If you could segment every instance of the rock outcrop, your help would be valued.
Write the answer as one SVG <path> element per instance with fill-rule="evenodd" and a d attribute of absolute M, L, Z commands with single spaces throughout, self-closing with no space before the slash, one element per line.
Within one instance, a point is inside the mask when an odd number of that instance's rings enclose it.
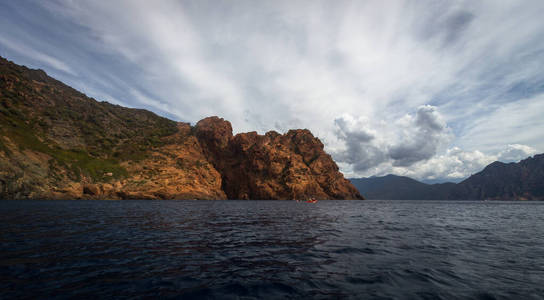
<path fill-rule="evenodd" d="M 361 195 L 343 176 L 330 156 L 324 152 L 322 143 L 307 130 L 292 130 L 283 135 L 275 132 L 259 135 L 255 132 L 233 135 L 230 123 L 217 117 L 205 118 L 192 127 L 187 123 L 177 123 L 145 110 L 126 108 L 104 102 L 98 102 L 48 76 L 42 70 L 32 70 L 0 58 L 0 199 L 263 199 L 305 199 L 311 197 L 322 199 L 362 199 Z"/>
<path fill-rule="evenodd" d="M 230 122 L 217 117 L 209 117 L 198 122 L 195 127 L 195 134 L 201 144 L 208 159 L 222 175 L 222 186 L 229 199 L 306 199 L 312 197 L 323 199 L 362 199 L 361 195 L 343 176 L 339 171 L 337 166 L 330 156 L 324 152 L 322 143 L 308 130 L 291 130 L 283 135 L 273 131 L 260 136 L 256 132 L 242 133 L 233 136 Z"/>

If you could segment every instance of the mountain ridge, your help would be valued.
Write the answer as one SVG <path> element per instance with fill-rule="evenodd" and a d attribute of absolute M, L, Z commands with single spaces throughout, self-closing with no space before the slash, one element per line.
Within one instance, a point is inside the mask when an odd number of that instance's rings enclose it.
<path fill-rule="evenodd" d="M 427 184 L 408 177 L 390 174 L 380 177 L 358 178 L 350 178 L 349 180 L 358 188 L 361 193 L 364 193 L 367 199 L 400 200 L 434 200 L 446 198 L 447 193 L 443 189 L 447 189 L 456 184 L 452 183 Z"/>
<path fill-rule="evenodd" d="M 486 166 L 479 172 L 458 183 L 426 184 L 410 178 L 391 174 L 381 177 L 359 178 L 348 179 L 369 199 L 400 200 L 544 200 L 544 154 L 538 154 L 522 160 L 517 163 L 505 163 L 496 161 Z"/>

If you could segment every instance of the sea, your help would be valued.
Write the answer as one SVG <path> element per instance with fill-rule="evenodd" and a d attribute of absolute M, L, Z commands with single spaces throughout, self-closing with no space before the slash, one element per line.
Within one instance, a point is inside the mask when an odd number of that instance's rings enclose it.
<path fill-rule="evenodd" d="M 544 202 L 441 201 L 320 201 L 314 204 L 290 201 L 0 201 L 0 299 L 126 298 L 221 299 L 544 299 Z"/>

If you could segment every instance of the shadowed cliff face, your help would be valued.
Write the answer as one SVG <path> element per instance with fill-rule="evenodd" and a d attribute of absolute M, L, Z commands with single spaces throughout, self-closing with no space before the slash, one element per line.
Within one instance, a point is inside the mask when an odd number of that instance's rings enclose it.
<path fill-rule="evenodd" d="M 260 136 L 255 132 L 241 133 L 233 137 L 231 123 L 217 117 L 209 117 L 198 122 L 195 127 L 195 134 L 201 144 L 208 159 L 222 175 L 222 186 L 229 199 L 305 199 L 312 197 L 323 199 L 362 199 L 361 195 L 343 176 L 330 156 L 323 151 L 323 144 L 307 130 L 291 130 L 283 135 L 273 131 Z"/>
<path fill-rule="evenodd" d="M 32 70 L 0 58 L 0 199 L 39 198 L 70 199 L 214 199 L 301 199 L 309 197 L 341 199 L 361 199 L 360 195 L 343 177 L 329 155 L 323 153 L 323 145 L 306 130 L 295 130 L 283 135 L 271 132 L 261 137 L 254 132 L 233 136 L 230 123 L 216 117 L 204 119 L 193 129 L 188 123 L 177 123 L 145 110 L 126 108 L 104 102 L 98 102 L 48 76 L 42 70 Z"/>

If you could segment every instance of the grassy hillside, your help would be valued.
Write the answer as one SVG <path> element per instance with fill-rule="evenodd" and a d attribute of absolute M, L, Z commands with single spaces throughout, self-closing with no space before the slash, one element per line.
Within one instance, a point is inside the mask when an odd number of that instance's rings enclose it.
<path fill-rule="evenodd" d="M 43 184 L 37 178 L 43 176 L 46 171 L 48 180 L 59 181 L 67 179 L 78 181 L 83 177 L 99 182 L 127 176 L 127 172 L 120 163 L 128 160 L 137 161 L 145 158 L 151 148 L 164 144 L 164 138 L 177 132 L 177 123 L 145 110 L 125 108 L 105 102 L 99 102 L 48 76 L 41 70 L 32 70 L 0 58 L 0 159 L 0 190 L 1 194 L 9 195 L 11 191 L 20 190 L 21 184 L 27 184 L 29 192 Z M 29 154 L 33 159 L 28 159 Z"/>

